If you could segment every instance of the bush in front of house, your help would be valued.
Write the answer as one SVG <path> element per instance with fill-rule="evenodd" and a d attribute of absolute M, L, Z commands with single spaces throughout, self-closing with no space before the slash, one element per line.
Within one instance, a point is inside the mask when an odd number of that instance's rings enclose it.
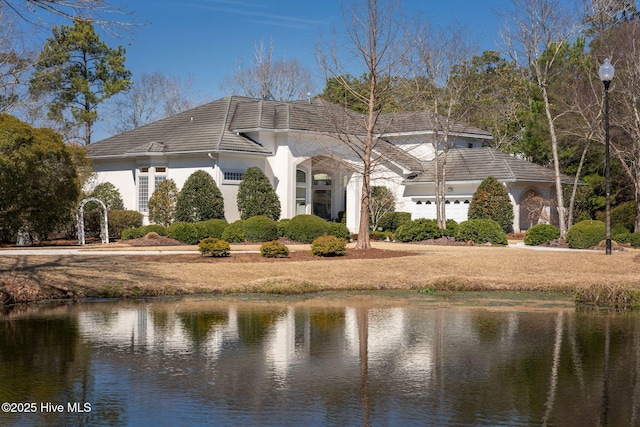
<path fill-rule="evenodd" d="M 199 241 L 198 231 L 194 223 L 183 222 L 179 221 L 172 224 L 167 228 L 167 237 L 174 239 L 186 244 L 193 245 L 197 244 Z"/>
<path fill-rule="evenodd" d="M 214 257 L 225 257 L 230 255 L 230 247 L 229 243 L 223 240 L 213 237 L 209 237 L 202 240 L 198 243 L 198 250 L 204 255 L 210 255 Z"/>
<path fill-rule="evenodd" d="M 513 206 L 506 188 L 495 178 L 491 176 L 483 181 L 478 187 L 469 205 L 468 216 L 468 220 L 479 219 L 490 219 L 496 221 L 501 227 L 505 233 L 512 231 L 514 217 Z"/>
<path fill-rule="evenodd" d="M 139 226 L 139 228 L 133 228 L 127 229 L 122 231 L 121 235 L 121 239 L 124 240 L 128 240 L 140 238 L 144 236 L 143 232 L 142 234 L 142 230 Z"/>
<path fill-rule="evenodd" d="M 330 230 L 330 225 L 323 219 L 317 216 L 308 214 L 300 214 L 289 220 L 285 226 L 285 237 L 291 240 L 302 243 L 310 243 L 315 239 L 329 232 Z"/>
<path fill-rule="evenodd" d="M 150 225 L 123 230 L 121 234 L 121 239 L 126 240 L 135 239 L 143 237 L 150 233 L 155 233 L 159 236 L 166 236 L 167 232 L 166 227 L 156 224 L 150 224 Z"/>
<path fill-rule="evenodd" d="M 284 219 L 280 219 L 277 223 L 277 229 L 278 237 L 285 237 L 285 230 L 287 223 L 291 220 L 287 218 Z"/>
<path fill-rule="evenodd" d="M 244 220 L 237 220 L 227 226 L 222 234 L 222 239 L 230 243 L 240 243 L 246 241 L 246 238 L 244 232 Z"/>
<path fill-rule="evenodd" d="M 459 224 L 456 239 L 460 241 L 467 242 L 471 241 L 476 244 L 490 243 L 494 245 L 507 245 L 508 242 L 506 234 L 500 225 L 500 224 L 493 220 L 487 219 L 471 219 L 463 222 Z"/>
<path fill-rule="evenodd" d="M 224 204 L 223 197 L 212 176 L 204 170 L 198 170 L 189 176 L 177 197 L 175 213 L 175 220 L 179 222 L 187 222 L 194 223 L 200 221 L 205 221 L 211 219 L 224 219 Z"/>
<path fill-rule="evenodd" d="M 109 236 L 121 236 L 124 231 L 131 228 L 138 228 L 142 226 L 143 219 L 143 215 L 137 211 L 125 210 L 113 210 L 108 212 L 108 220 Z"/>
<path fill-rule="evenodd" d="M 536 246 L 549 242 L 560 237 L 560 232 L 558 228 L 550 224 L 537 224 L 525 231 L 524 241 L 525 245 Z"/>
<path fill-rule="evenodd" d="M 198 241 L 208 237 L 214 237 L 220 239 L 224 231 L 228 225 L 227 221 L 222 219 L 213 219 L 209 220 L 194 223 L 198 237 Z"/>
<path fill-rule="evenodd" d="M 444 231 L 443 229 L 443 235 L 447 237 L 455 237 L 457 234 L 458 226 L 458 222 L 452 219 L 448 219 L 447 221 L 446 219 L 446 227 Z"/>
<path fill-rule="evenodd" d="M 268 178 L 260 168 L 256 167 L 250 167 L 244 172 L 243 177 L 238 189 L 237 198 L 237 207 L 241 215 L 241 219 L 247 220 L 252 217 L 257 216 L 265 216 L 275 221 L 279 219 L 281 212 L 281 206 L 280 201 L 271 183 Z"/>
<path fill-rule="evenodd" d="M 124 210 L 124 205 L 123 200 L 119 191 L 115 185 L 109 182 L 104 182 L 97 185 L 89 195 L 88 197 L 99 199 L 103 202 L 108 210 Z M 103 209 L 96 204 L 90 203 L 86 205 L 85 211 L 99 210 Z"/>
<path fill-rule="evenodd" d="M 275 240 L 263 243 L 260 248 L 260 252 L 263 257 L 272 258 L 283 258 L 289 256 L 289 250 L 287 246 Z"/>
<path fill-rule="evenodd" d="M 611 227 L 611 237 L 615 242 L 624 244 L 629 243 L 630 239 L 632 233 L 624 226 L 620 225 Z"/>
<path fill-rule="evenodd" d="M 635 233 L 631 233 L 629 237 L 629 242 L 632 247 L 640 247 L 640 232 L 633 232 Z"/>
<path fill-rule="evenodd" d="M 311 243 L 311 247 L 312 255 L 325 257 L 340 256 L 344 255 L 346 252 L 346 247 L 347 241 L 338 237 L 329 235 L 324 235 L 314 239 Z"/>
<path fill-rule="evenodd" d="M 402 225 L 410 221 L 411 221 L 411 213 L 407 212 L 388 212 L 383 214 L 378 223 L 378 228 L 384 231 L 395 231 Z"/>
<path fill-rule="evenodd" d="M 174 221 L 177 201 L 179 193 L 174 180 L 170 179 L 167 179 L 158 183 L 148 202 L 149 216 L 149 220 L 154 223 L 166 226 L 170 225 Z"/>
<path fill-rule="evenodd" d="M 586 220 L 577 223 L 569 229 L 565 237 L 566 242 L 570 248 L 580 249 L 584 249 L 596 246 L 603 240 L 605 239 L 606 227 L 605 223 L 601 221 L 590 220 Z"/>
<path fill-rule="evenodd" d="M 432 219 L 426 219 L 422 218 L 420 219 L 412 220 L 400 226 L 395 233 L 395 239 L 401 242 L 416 242 L 431 239 L 436 239 L 442 237 L 442 231 L 438 226 L 436 221 Z"/>
<path fill-rule="evenodd" d="M 248 218 L 244 221 L 243 230 L 246 240 L 253 242 L 265 242 L 277 239 L 277 222 L 267 216 L 259 215 Z"/>
<path fill-rule="evenodd" d="M 340 222 L 329 222 L 329 230 L 327 234 L 340 238 L 344 239 L 349 242 L 351 235 L 349 230 L 346 225 Z"/>

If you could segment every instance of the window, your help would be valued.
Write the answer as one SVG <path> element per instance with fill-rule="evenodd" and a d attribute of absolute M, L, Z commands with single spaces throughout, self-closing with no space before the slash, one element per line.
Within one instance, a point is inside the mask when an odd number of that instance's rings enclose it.
<path fill-rule="evenodd" d="M 142 175 L 138 177 L 138 211 L 144 213 L 148 211 L 149 187 L 149 180 L 148 176 L 142 176 Z"/>
<path fill-rule="evenodd" d="M 307 173 L 303 170 L 297 169 L 296 172 L 296 215 L 302 214 L 306 214 L 307 198 L 307 185 L 306 181 L 307 177 Z"/>
<path fill-rule="evenodd" d="M 223 177 L 225 181 L 242 181 L 244 172 L 234 171 L 224 171 L 223 173 Z"/>

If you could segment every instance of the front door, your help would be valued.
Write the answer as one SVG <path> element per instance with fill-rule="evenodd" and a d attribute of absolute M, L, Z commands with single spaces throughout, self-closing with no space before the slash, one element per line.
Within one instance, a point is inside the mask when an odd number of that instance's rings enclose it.
<path fill-rule="evenodd" d="M 327 220 L 332 220 L 332 207 L 331 203 L 332 199 L 332 181 L 331 176 L 325 173 L 315 173 L 313 176 L 313 214 Z"/>

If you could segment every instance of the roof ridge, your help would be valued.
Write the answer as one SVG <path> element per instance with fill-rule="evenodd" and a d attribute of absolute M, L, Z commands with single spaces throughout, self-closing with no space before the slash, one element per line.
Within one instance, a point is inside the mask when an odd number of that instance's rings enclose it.
<path fill-rule="evenodd" d="M 222 144 L 222 141 L 229 122 L 229 117 L 231 109 L 231 104 L 234 97 L 230 96 L 227 100 L 227 106 L 225 112 L 223 124 L 222 124 L 220 133 L 219 138 L 217 142 L 217 146 L 214 149 L 219 150 Z M 236 102 L 236 106 L 238 105 Z M 234 109 L 234 113 L 235 115 L 235 111 Z"/>

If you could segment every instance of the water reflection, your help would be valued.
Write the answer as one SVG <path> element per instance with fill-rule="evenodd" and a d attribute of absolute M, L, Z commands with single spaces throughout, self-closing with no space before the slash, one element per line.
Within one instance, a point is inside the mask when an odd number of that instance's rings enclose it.
<path fill-rule="evenodd" d="M 575 311 L 567 301 L 523 301 L 517 297 L 500 300 L 443 299 L 398 292 L 390 296 L 377 294 L 339 295 L 310 298 L 238 299 L 192 298 L 149 302 L 89 303 L 21 309 L 5 313 L 0 324 L 0 401 L 37 404 L 37 412 L 29 414 L 0 413 L 0 424 L 20 426 L 39 425 L 146 425 L 169 426 L 194 425 L 355 425 L 362 426 L 411 425 L 475 426 L 480 425 L 637 425 L 640 406 L 640 331 L 637 314 L 610 315 Z M 63 414 L 44 411 L 42 403 L 64 404 Z M 79 411 L 68 403 L 90 403 L 90 411 Z"/>

